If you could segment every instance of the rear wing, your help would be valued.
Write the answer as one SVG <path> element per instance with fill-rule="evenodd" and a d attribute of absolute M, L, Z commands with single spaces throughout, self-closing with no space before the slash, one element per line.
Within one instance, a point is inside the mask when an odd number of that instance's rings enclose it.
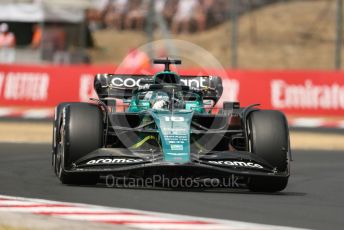
<path fill-rule="evenodd" d="M 133 95 L 133 89 L 143 85 L 153 79 L 153 75 L 137 75 L 115 74 L 96 74 L 94 82 L 94 87 L 98 95 L 99 99 L 111 98 L 120 99 L 130 99 Z M 216 101 L 221 97 L 223 90 L 222 81 L 220 77 L 214 76 L 203 76 L 181 75 L 180 78 L 180 83 L 193 88 L 200 89 L 210 88 L 215 89 L 208 92 L 204 94 L 203 98 Z"/>

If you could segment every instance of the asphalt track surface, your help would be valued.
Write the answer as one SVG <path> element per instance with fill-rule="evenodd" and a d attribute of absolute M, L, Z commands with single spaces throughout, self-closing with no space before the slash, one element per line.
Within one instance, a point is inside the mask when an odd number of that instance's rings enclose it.
<path fill-rule="evenodd" d="M 198 190 L 186 191 L 178 191 L 167 189 L 148 189 L 136 188 L 132 189 L 118 188 L 108 188 L 104 186 L 87 187 L 62 185 L 55 177 L 51 169 L 50 158 L 50 146 L 46 144 L 7 144 L 1 143 L 0 148 L 0 194 L 7 195 L 56 200 L 61 201 L 86 203 L 117 207 L 199 216 L 269 224 L 318 229 L 343 229 L 344 219 L 344 156 L 343 152 L 293 151 L 294 160 L 292 167 L 292 175 L 287 189 L 281 193 L 273 194 L 252 193 L 245 190 L 218 190 L 202 191 Z"/>

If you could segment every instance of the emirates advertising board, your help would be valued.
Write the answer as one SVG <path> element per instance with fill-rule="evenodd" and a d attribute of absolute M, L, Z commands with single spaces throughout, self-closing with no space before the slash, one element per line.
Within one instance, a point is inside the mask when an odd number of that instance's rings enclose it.
<path fill-rule="evenodd" d="M 318 71 L 261 71 L 225 70 L 225 76 L 221 76 L 224 88 L 221 100 L 217 105 L 220 109 L 223 101 L 240 101 L 243 106 L 259 103 L 263 109 L 276 109 L 284 111 L 288 114 L 303 115 L 331 115 L 335 116 L 344 115 L 344 72 Z M 91 98 L 97 98 L 96 94 L 93 88 L 93 82 L 95 74 L 100 73 L 114 73 L 116 68 L 112 66 L 43 66 L 8 65 L 0 65 L 0 106 L 5 107 L 12 106 L 35 107 L 55 107 L 59 102 L 74 101 L 87 101 Z M 116 79 L 115 85 L 132 86 L 139 83 L 134 78 Z M 194 69 L 183 69 L 178 72 L 184 75 L 203 75 L 202 70 Z M 125 74 L 136 73 L 143 74 L 151 74 L 155 71 L 136 71 L 126 70 Z M 190 82 L 202 86 L 202 82 Z M 208 75 L 212 70 L 207 70 Z M 121 102 L 117 104 L 121 107 Z"/>

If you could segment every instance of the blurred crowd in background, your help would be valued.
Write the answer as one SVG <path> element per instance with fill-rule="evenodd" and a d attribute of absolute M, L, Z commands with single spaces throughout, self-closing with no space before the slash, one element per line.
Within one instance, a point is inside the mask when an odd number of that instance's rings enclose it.
<path fill-rule="evenodd" d="M 174 34 L 185 33 L 192 33 L 201 32 L 219 24 L 229 19 L 233 8 L 239 14 L 261 6 L 283 0 L 238 0 L 234 1 L 224 0 L 89 0 L 90 4 L 82 11 L 83 16 L 81 20 L 77 22 L 65 20 L 44 20 L 35 22 L 31 21 L 12 21 L 14 20 L 0 22 L 0 62 L 26 62 L 26 61 L 39 63 L 44 62 L 50 62 L 59 64 L 80 63 L 90 63 L 92 58 L 85 52 L 85 48 L 91 48 L 95 46 L 91 33 L 101 30 L 135 30 L 144 32 L 148 35 L 147 27 L 149 20 L 153 26 L 151 33 L 157 28 L 157 20 L 163 23 L 170 32 Z M 23 6 L 14 1 L 11 4 L 17 8 L 18 12 L 21 12 Z M 36 0 L 28 0 L 29 7 L 40 3 Z M 73 16 L 71 10 L 69 16 L 61 16 L 61 19 L 67 19 Z M 53 4 L 51 3 L 52 12 L 64 12 L 56 10 Z M 45 16 L 49 16 L 50 11 L 46 11 Z M 45 10 L 48 8 L 44 7 L 41 9 Z M 58 19 L 60 15 L 56 15 Z"/>
<path fill-rule="evenodd" d="M 222 22 L 226 19 L 230 3 L 226 0 L 155 0 L 154 2 L 153 9 L 155 14 L 160 14 L 170 27 L 173 33 L 196 31 L 201 31 L 207 28 Z M 93 2 L 95 7 L 88 10 L 87 17 L 93 30 L 105 28 L 115 28 L 119 30 L 129 30 L 134 29 L 139 30 L 143 30 L 146 22 L 149 16 L 149 12 L 152 12 L 150 8 L 150 0 L 98 0 Z"/>
<path fill-rule="evenodd" d="M 201 31 L 223 22 L 229 17 L 231 6 L 231 1 L 225 0 L 154 0 L 152 7 L 149 0 L 93 0 L 94 7 L 87 10 L 87 17 L 91 30 L 95 30 L 107 28 L 114 28 L 118 30 L 144 30 L 144 26 L 150 16 L 152 16 L 152 13 L 161 15 L 173 33 L 186 33 L 190 32 Z M 242 12 L 250 8 L 246 6 L 257 7 L 263 4 L 275 2 L 277 0 L 238 0 L 237 11 Z"/>

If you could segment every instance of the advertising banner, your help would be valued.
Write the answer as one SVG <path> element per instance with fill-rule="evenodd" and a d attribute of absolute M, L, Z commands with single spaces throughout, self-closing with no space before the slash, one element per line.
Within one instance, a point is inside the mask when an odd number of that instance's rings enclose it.
<path fill-rule="evenodd" d="M 222 98 L 217 107 L 222 107 L 222 101 L 240 101 L 241 105 L 245 106 L 256 103 L 261 104 L 261 108 L 268 109 L 276 109 L 281 110 L 289 114 L 302 115 L 331 115 L 335 116 L 344 115 L 344 72 L 318 71 L 240 71 L 227 70 L 219 77 L 222 77 L 224 89 Z M 114 66 L 89 66 L 85 65 L 75 66 L 41 66 L 9 65 L 0 65 L 0 106 L 50 107 L 55 107 L 59 102 L 74 101 L 87 101 L 91 98 L 95 98 L 96 96 L 93 86 L 93 82 L 95 74 L 100 73 L 119 73 Z M 195 69 L 190 70 L 184 69 L 179 72 L 182 74 L 197 75 L 211 74 L 211 70 L 204 71 Z M 142 71 L 122 70 L 126 73 L 152 74 L 155 71 Z M 216 70 L 214 74 L 217 75 Z"/>

